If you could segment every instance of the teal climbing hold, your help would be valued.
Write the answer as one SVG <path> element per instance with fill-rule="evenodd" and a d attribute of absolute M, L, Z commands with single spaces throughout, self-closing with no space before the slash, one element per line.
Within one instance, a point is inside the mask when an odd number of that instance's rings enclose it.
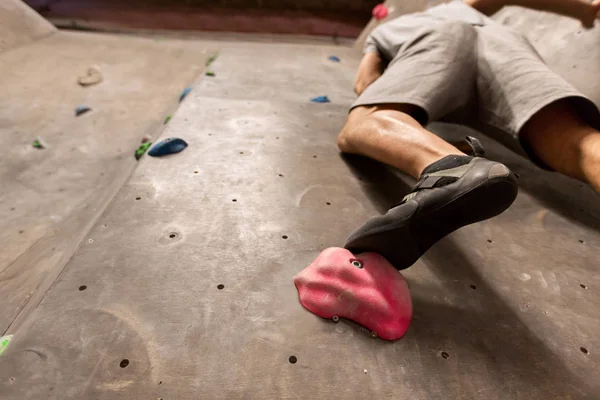
<path fill-rule="evenodd" d="M 154 157 L 158 157 L 178 153 L 184 150 L 188 145 L 183 139 L 177 138 L 170 138 L 162 141 L 156 144 L 148 151 L 148 155 Z"/>
<path fill-rule="evenodd" d="M 190 87 L 185 88 L 180 95 L 179 102 L 183 101 L 187 95 L 191 92 L 192 88 L 191 85 Z"/>
<path fill-rule="evenodd" d="M 91 111 L 91 109 L 89 106 L 83 105 L 78 105 L 75 109 L 75 116 L 79 116 L 87 112 Z"/>
<path fill-rule="evenodd" d="M 313 99 L 312 97 L 311 102 L 318 103 L 329 103 L 330 101 L 328 97 L 326 96 L 319 96 L 314 98 Z"/>

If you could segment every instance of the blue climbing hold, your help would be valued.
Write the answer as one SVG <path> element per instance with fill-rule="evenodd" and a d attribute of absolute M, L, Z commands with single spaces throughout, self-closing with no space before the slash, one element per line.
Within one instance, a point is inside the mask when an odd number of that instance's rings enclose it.
<path fill-rule="evenodd" d="M 318 103 L 329 103 L 330 101 L 328 97 L 326 96 L 319 96 L 314 98 L 313 99 L 312 97 L 311 102 Z"/>
<path fill-rule="evenodd" d="M 88 106 L 84 105 L 77 105 L 75 109 L 75 116 L 79 116 L 91 110 L 92 109 Z"/>
<path fill-rule="evenodd" d="M 162 141 L 156 144 L 149 150 L 147 154 L 153 157 L 158 157 L 178 153 L 184 150 L 188 145 L 185 141 L 179 138 L 170 138 Z"/>
<path fill-rule="evenodd" d="M 333 62 L 339 62 L 342 60 L 339 57 L 335 56 L 329 56 L 329 58 L 328 59 Z"/>
<path fill-rule="evenodd" d="M 192 88 L 191 86 L 185 88 L 180 95 L 179 102 L 183 101 L 186 96 L 191 92 Z"/>

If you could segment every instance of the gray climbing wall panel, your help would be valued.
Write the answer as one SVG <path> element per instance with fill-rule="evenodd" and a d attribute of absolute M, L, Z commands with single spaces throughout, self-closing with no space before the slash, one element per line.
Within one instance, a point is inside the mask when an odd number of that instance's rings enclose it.
<path fill-rule="evenodd" d="M 341 158 L 334 142 L 353 97 L 350 84 L 359 58 L 351 49 L 312 45 L 226 44 L 213 67 L 217 77 L 204 79 L 183 104 L 162 135 L 183 137 L 190 145 L 183 153 L 162 159 L 145 158 L 97 223 L 36 311 L 15 333 L 15 339 L 0 360 L 0 399 L 412 399 L 561 399 L 598 398 L 600 295 L 596 256 L 600 247 L 597 195 L 575 182 L 544 172 L 489 140 L 483 140 L 490 157 L 505 162 L 521 176 L 522 190 L 514 206 L 497 218 L 459 230 L 436 245 L 405 274 L 412 288 L 416 316 L 405 338 L 395 343 L 374 339 L 354 325 L 321 320 L 300 307 L 292 279 L 326 247 L 340 245 L 351 230 L 400 199 L 411 181 L 381 165 L 361 158 Z M 439 124 L 431 127 L 445 137 L 461 137 L 465 129 Z M 331 104 L 310 104 L 309 97 L 329 95 Z M 339 65 L 326 60 L 331 53 L 342 57 Z"/>
<path fill-rule="evenodd" d="M 144 38 L 103 34 L 59 31 L 51 36 L 0 54 L 0 146 L 7 150 L 0 160 L 0 179 L 2 190 L 0 197 L 0 294 L 0 335 L 10 327 L 14 328 L 36 307 L 79 245 L 84 235 L 124 183 L 137 164 L 132 154 L 145 135 L 158 136 L 163 126 L 164 117 L 177 108 L 180 91 L 194 81 L 205 66 L 206 60 L 215 50 L 201 41 Z M 77 77 L 83 75 L 91 65 L 95 65 L 103 72 L 104 80 L 100 84 L 85 88 L 77 84 Z M 74 117 L 74 109 L 80 103 L 91 107 L 92 111 L 80 117 Z M 46 146 L 44 150 L 33 148 L 32 143 L 38 135 Z"/>
<path fill-rule="evenodd" d="M 0 4 L 0 53 L 29 43 L 38 39 L 49 36 L 56 32 L 56 28 L 20 0 L 3 0 Z"/>

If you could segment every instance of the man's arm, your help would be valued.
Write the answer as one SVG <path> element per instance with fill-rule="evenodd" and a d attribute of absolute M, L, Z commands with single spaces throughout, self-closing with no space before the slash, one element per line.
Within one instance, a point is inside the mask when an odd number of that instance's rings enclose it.
<path fill-rule="evenodd" d="M 600 9 L 600 0 L 594 0 L 592 3 L 585 0 L 465 0 L 466 4 L 489 16 L 500 10 L 504 6 L 514 5 L 538 10 L 551 12 L 580 20 L 585 27 L 590 28 L 594 26 L 594 23 L 598 16 Z"/>
<path fill-rule="evenodd" d="M 376 51 L 367 51 L 364 55 L 360 63 L 355 83 L 354 90 L 357 95 L 360 95 L 365 89 L 382 75 L 384 68 L 384 64 L 379 52 L 375 50 Z"/>

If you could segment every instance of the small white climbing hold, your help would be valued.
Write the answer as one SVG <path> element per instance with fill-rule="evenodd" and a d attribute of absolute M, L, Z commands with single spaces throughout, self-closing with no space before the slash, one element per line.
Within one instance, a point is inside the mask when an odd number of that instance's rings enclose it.
<path fill-rule="evenodd" d="M 531 279 L 531 275 L 530 275 L 526 273 L 521 273 L 519 277 L 520 280 L 524 282 L 529 280 Z"/>
<path fill-rule="evenodd" d="M 103 81 L 103 76 L 100 70 L 97 66 L 92 66 L 87 69 L 86 74 L 78 77 L 78 82 L 81 86 L 85 87 L 97 84 Z"/>
<path fill-rule="evenodd" d="M 364 369 L 364 374 L 367 374 L 368 371 L 366 370 L 368 369 Z"/>

